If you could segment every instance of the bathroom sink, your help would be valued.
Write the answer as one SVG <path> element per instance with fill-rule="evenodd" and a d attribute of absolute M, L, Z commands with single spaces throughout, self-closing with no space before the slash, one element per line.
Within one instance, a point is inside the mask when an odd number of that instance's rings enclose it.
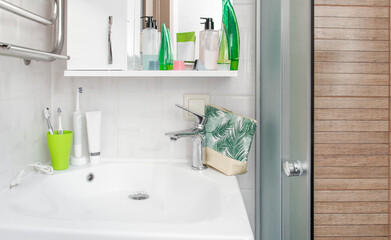
<path fill-rule="evenodd" d="M 35 173 L 23 181 L 21 185 L 0 194 L 0 235 L 6 240 L 21 239 L 78 239 L 111 239 L 149 239 L 232 239 L 249 240 L 253 239 L 252 233 L 238 185 L 235 177 L 227 177 L 211 169 L 200 172 L 191 170 L 188 161 L 171 162 L 160 160 L 107 160 L 97 166 L 73 167 L 64 171 L 59 171 L 52 175 L 46 175 Z"/>

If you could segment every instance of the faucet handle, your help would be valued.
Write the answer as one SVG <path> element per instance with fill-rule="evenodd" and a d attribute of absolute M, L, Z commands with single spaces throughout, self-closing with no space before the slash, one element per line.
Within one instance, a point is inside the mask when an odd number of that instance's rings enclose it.
<path fill-rule="evenodd" d="M 195 112 L 189 109 L 184 107 L 177 104 L 174 104 L 178 107 L 194 115 L 196 119 L 198 124 L 203 125 L 205 124 L 207 119 L 206 118 L 205 116 Z"/>

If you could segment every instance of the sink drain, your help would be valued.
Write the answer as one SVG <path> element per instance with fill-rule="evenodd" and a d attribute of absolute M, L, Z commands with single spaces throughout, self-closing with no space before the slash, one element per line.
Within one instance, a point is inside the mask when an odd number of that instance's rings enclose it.
<path fill-rule="evenodd" d="M 130 194 L 128 197 L 129 199 L 136 200 L 145 200 L 149 198 L 149 195 L 145 193 L 141 192 L 137 192 L 139 193 Z"/>
<path fill-rule="evenodd" d="M 88 181 L 89 183 L 94 181 L 95 177 L 94 173 L 90 172 L 91 173 L 87 174 L 86 179 L 87 183 Z"/>

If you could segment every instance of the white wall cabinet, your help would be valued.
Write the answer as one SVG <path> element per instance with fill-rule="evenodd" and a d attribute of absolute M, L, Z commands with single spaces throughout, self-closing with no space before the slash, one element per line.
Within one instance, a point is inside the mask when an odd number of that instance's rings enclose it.
<path fill-rule="evenodd" d="M 118 77 L 237 77 L 237 71 L 139 71 L 140 57 L 140 32 L 141 30 L 140 17 L 143 11 L 142 0 L 67 0 L 67 54 L 70 58 L 67 63 L 67 69 L 64 73 L 65 76 L 84 77 L 105 77 L 109 76 Z M 203 29 L 199 18 L 207 16 L 216 19 L 216 29 L 220 28 L 221 16 L 221 0 L 205 0 L 201 1 L 183 0 L 171 0 L 171 13 L 170 18 L 171 24 L 172 44 L 175 53 L 176 41 L 176 33 L 179 31 L 199 31 Z M 111 42 L 113 62 L 109 64 L 109 43 L 108 39 L 109 27 L 109 16 L 113 16 L 113 21 L 111 31 Z"/>
<path fill-rule="evenodd" d="M 68 70 L 127 70 L 127 57 L 126 50 L 127 34 L 126 30 L 127 20 L 127 0 L 116 0 L 112 1 L 102 0 L 68 0 L 67 29 L 67 54 L 71 57 L 66 66 Z M 111 32 L 112 64 L 109 63 L 109 16 L 113 17 Z"/>

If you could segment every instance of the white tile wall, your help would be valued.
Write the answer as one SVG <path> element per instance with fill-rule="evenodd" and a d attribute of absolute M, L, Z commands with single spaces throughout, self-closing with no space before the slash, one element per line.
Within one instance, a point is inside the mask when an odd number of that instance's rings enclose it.
<path fill-rule="evenodd" d="M 186 158 L 190 160 L 192 145 L 190 139 L 182 139 L 172 144 L 163 133 L 190 127 L 192 123 L 182 120 L 182 112 L 173 105 L 182 102 L 183 94 L 210 94 L 211 103 L 231 110 L 248 117 L 255 118 L 255 25 L 255 1 L 236 1 L 235 8 L 239 23 L 241 38 L 241 54 L 240 69 L 237 78 L 225 79 L 211 78 L 76 78 L 62 77 L 66 64 L 60 61 L 51 64 L 34 62 L 27 68 L 20 59 L 0 57 L 0 165 L 0 180 L 13 175 L 21 165 L 32 161 L 48 159 L 45 135 L 46 128 L 41 110 L 46 106 L 61 107 L 64 113 L 63 124 L 65 129 L 72 129 L 72 113 L 74 109 L 74 92 L 79 85 L 85 89 L 81 97 L 81 111 L 103 110 L 102 154 L 104 157 L 143 158 Z M 42 26 L 0 11 L 0 20 L 8 24 L 0 24 L 1 41 L 10 42 L 37 48 L 46 49 L 50 48 L 50 32 Z M 248 173 L 238 178 L 251 223 L 254 227 L 254 152 L 252 150 L 249 161 Z M 20 0 L 12 2 L 37 12 L 50 12 L 46 1 L 34 1 Z M 87 146 L 86 137 L 84 137 L 84 146 Z"/>
<path fill-rule="evenodd" d="M 31 66 L 25 66 L 21 59 L 5 57 L 0 57 L 0 174 L 0 190 L 7 186 L 11 178 L 28 163 L 39 161 L 49 161 L 46 143 L 46 137 L 45 133 L 46 129 L 42 112 L 43 108 L 51 106 L 51 92 L 52 70 L 50 63 L 41 63 L 33 62 Z M 0 41 L 45 50 L 51 50 L 51 29 L 40 24 L 32 22 L 4 11 L 0 9 Z M 36 13 L 49 17 L 51 6 L 50 1 L 38 0 L 40 1 L 15 0 L 10 2 Z"/>

